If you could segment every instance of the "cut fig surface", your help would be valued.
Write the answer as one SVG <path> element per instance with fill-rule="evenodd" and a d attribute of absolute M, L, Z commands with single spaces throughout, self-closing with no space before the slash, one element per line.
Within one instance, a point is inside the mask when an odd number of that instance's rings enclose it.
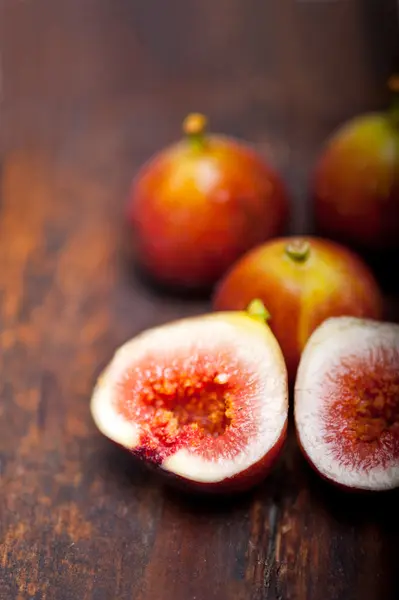
<path fill-rule="evenodd" d="M 94 421 L 103 434 L 145 460 L 185 480 L 211 486 L 234 481 L 240 487 L 247 487 L 265 474 L 274 462 L 285 440 L 288 408 L 286 369 L 280 347 L 266 324 L 242 311 L 214 314 L 184 319 L 145 331 L 119 348 L 97 383 L 91 401 L 91 408 Z"/>
<path fill-rule="evenodd" d="M 298 439 L 302 449 L 312 465 L 324 477 L 344 487 L 367 490 L 388 490 L 399 486 L 399 325 L 349 317 L 328 318 L 311 336 L 306 346 L 300 362 L 295 387 L 295 419 Z"/>

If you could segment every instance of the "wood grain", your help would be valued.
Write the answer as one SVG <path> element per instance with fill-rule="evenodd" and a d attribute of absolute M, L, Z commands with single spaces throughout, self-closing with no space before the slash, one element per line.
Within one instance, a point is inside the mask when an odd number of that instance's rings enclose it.
<path fill-rule="evenodd" d="M 382 106 L 385 100 L 384 83 L 394 61 L 398 36 L 395 0 L 267 0 L 216 0 L 156 2 L 133 0 L 4 0 L 0 2 L 1 135 L 0 248 L 0 543 L 0 599 L 65 600 L 264 600 L 390 600 L 399 597 L 399 579 L 397 574 L 398 494 L 375 498 L 349 497 L 333 491 L 310 472 L 296 448 L 293 434 L 276 473 L 254 492 L 236 499 L 209 500 L 184 496 L 167 488 L 99 435 L 89 416 L 88 401 L 95 378 L 118 344 L 142 329 L 181 316 L 207 311 L 208 301 L 167 296 L 151 288 L 132 272 L 124 251 L 123 210 L 129 183 L 138 166 L 156 150 L 179 136 L 180 121 L 186 112 L 195 108 L 208 112 L 213 129 L 248 138 L 285 176 L 295 201 L 292 231 L 308 231 L 307 176 L 322 141 L 338 122 L 359 111 Z M 396 297 L 390 297 L 390 315 L 398 317 Z"/>

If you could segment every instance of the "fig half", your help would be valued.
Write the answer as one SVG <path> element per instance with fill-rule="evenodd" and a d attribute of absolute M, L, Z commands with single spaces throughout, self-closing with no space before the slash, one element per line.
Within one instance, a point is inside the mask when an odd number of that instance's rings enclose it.
<path fill-rule="evenodd" d="M 287 372 L 279 345 L 258 309 L 260 304 L 254 303 L 251 310 L 211 314 L 183 319 L 145 331 L 120 347 L 96 384 L 91 401 L 91 412 L 97 426 L 104 435 L 142 459 L 183 481 L 205 490 L 246 489 L 264 477 L 275 461 L 286 437 L 288 406 Z"/>
<path fill-rule="evenodd" d="M 343 487 L 361 490 L 388 490 L 399 486 L 399 325 L 350 317 L 335 317 L 327 320 L 314 331 L 305 348 L 299 365 L 295 387 L 295 399 L 294 412 L 298 440 L 305 455 L 316 470 L 325 478 Z"/>

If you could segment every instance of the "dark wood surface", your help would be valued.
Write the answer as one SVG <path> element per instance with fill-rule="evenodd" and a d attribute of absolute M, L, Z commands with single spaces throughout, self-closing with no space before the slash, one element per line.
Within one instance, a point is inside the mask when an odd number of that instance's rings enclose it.
<path fill-rule="evenodd" d="M 214 129 L 248 139 L 282 171 L 296 203 L 291 228 L 301 233 L 309 228 L 306 185 L 309 170 L 324 137 L 342 120 L 360 111 L 382 106 L 385 100 L 384 82 L 393 64 L 398 36 L 395 0 L 197 0 L 0 0 L 0 143 L 1 157 L 0 278 L 0 600 L 171 600 L 370 600 L 398 598 L 399 496 L 367 498 L 336 493 L 310 472 L 291 438 L 278 470 L 255 491 L 237 499 L 207 500 L 188 497 L 166 488 L 103 438 L 93 426 L 88 407 L 92 384 L 117 345 L 140 330 L 176 317 L 206 311 L 208 301 L 165 296 L 149 288 L 132 273 L 124 257 L 123 210 L 129 183 L 138 166 L 156 150 L 178 137 L 181 118 L 191 109 L 206 111 Z M 390 297 L 391 316 L 397 303 Z"/>

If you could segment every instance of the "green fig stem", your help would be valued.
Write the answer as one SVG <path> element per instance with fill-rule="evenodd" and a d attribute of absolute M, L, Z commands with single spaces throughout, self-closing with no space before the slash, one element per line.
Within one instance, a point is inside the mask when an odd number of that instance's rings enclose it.
<path fill-rule="evenodd" d="M 392 96 L 391 105 L 389 109 L 389 115 L 392 122 L 396 127 L 399 127 L 399 74 L 394 74 L 389 78 L 388 83 L 388 88 Z"/>
<path fill-rule="evenodd" d="M 285 252 L 288 257 L 295 262 L 301 263 L 306 261 L 310 254 L 310 243 L 306 240 L 299 239 L 295 239 L 287 244 L 285 247 Z"/>
<path fill-rule="evenodd" d="M 187 116 L 183 122 L 183 131 L 185 135 L 194 149 L 202 149 L 205 145 L 206 140 L 206 136 L 207 118 L 203 114 L 199 113 L 192 113 Z"/>
<path fill-rule="evenodd" d="M 262 300 L 256 298 L 251 301 L 246 310 L 250 317 L 257 319 L 263 322 L 267 322 L 270 320 L 271 316 L 269 312 L 266 308 Z"/>

